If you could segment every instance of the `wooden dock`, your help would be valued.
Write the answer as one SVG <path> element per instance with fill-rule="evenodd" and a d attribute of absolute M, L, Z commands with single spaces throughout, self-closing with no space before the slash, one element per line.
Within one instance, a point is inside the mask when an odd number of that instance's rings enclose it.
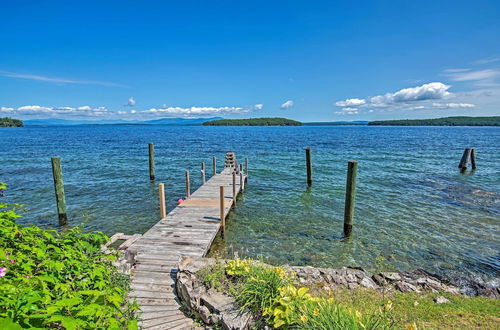
<path fill-rule="evenodd" d="M 223 171 L 213 176 L 186 200 L 169 213 L 128 248 L 129 252 L 135 254 L 135 266 L 132 271 L 130 296 L 135 298 L 142 312 L 139 325 L 144 329 L 190 329 L 196 327 L 192 319 L 186 316 L 182 311 L 175 292 L 175 279 L 180 259 L 185 256 L 202 257 L 206 255 L 214 239 L 221 228 L 220 186 L 224 186 L 224 219 L 233 206 L 233 172 L 237 166 L 235 161 L 236 167 L 225 167 Z M 237 174 L 235 187 L 236 197 L 241 192 L 240 175 Z M 246 172 L 242 181 L 246 183 Z"/>

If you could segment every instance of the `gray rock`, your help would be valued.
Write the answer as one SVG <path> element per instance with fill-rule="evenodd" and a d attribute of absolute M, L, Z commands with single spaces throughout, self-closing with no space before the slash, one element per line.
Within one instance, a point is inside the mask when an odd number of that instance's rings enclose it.
<path fill-rule="evenodd" d="M 368 277 L 364 277 L 360 282 L 360 285 L 367 288 L 373 289 L 377 289 L 378 287 L 378 286 L 372 279 Z"/>
<path fill-rule="evenodd" d="M 442 296 L 439 296 L 434 299 L 434 300 L 437 304 L 441 304 L 450 303 L 450 302 L 451 301 L 446 298 Z"/>
<path fill-rule="evenodd" d="M 390 281 L 400 281 L 402 279 L 400 274 L 396 272 L 384 272 L 380 274 L 386 279 Z"/>
<path fill-rule="evenodd" d="M 421 291 L 417 289 L 417 287 L 412 284 L 411 284 L 407 282 L 400 281 L 396 282 L 395 286 L 399 291 L 404 292 L 419 292 Z"/>

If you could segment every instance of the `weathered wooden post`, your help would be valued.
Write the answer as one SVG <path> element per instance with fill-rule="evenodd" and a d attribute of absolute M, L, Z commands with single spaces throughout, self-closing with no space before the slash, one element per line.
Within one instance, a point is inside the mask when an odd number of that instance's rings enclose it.
<path fill-rule="evenodd" d="M 344 217 L 344 232 L 345 236 L 350 236 L 352 229 L 352 225 L 354 217 L 355 201 L 356 186 L 356 182 L 358 163 L 357 161 L 348 161 L 348 168 L 346 188 L 345 208 Z"/>
<path fill-rule="evenodd" d="M 217 174 L 216 165 L 216 158 L 214 155 L 212 159 L 213 165 L 213 175 L 215 176 Z"/>
<path fill-rule="evenodd" d="M 233 207 L 235 207 L 236 201 L 236 173 L 234 170 L 232 173 L 232 183 L 233 203 Z"/>
<path fill-rule="evenodd" d="M 475 150 L 473 147 L 471 150 L 471 160 L 472 170 L 475 170 L 476 168 L 476 157 Z"/>
<path fill-rule="evenodd" d="M 153 181 L 155 180 L 155 176 L 154 159 L 154 145 L 153 143 L 149 143 L 149 166 L 150 180 Z"/>
<path fill-rule="evenodd" d="M 58 212 L 59 225 L 67 225 L 67 215 L 65 197 L 61 165 L 59 157 L 51 157 L 54 184 L 56 199 L 57 210 Z"/>
<path fill-rule="evenodd" d="M 205 162 L 202 162 L 201 168 L 201 172 L 202 184 L 204 185 L 206 181 L 205 172 Z"/>
<path fill-rule="evenodd" d="M 221 237 L 224 238 L 225 226 L 225 213 L 224 194 L 224 186 L 220 186 L 220 213 L 221 231 Z"/>
<path fill-rule="evenodd" d="M 306 159 L 307 177 L 307 183 L 310 188 L 312 185 L 312 169 L 311 154 L 311 150 L 309 147 L 305 149 L 306 151 Z"/>
<path fill-rule="evenodd" d="M 164 184 L 162 183 L 160 183 L 158 187 L 159 193 L 160 209 L 160 213 L 161 219 L 167 218 L 166 217 L 166 208 L 165 195 Z"/>
<path fill-rule="evenodd" d="M 240 188 L 242 192 L 244 189 L 244 183 L 243 174 L 241 171 L 239 175 L 240 177 Z"/>
<path fill-rule="evenodd" d="M 458 167 L 462 172 L 466 170 L 467 168 L 469 159 L 471 154 L 471 150 L 470 148 L 466 148 L 464 151 L 463 155 L 458 166 Z"/>
<path fill-rule="evenodd" d="M 243 164 L 240 163 L 239 166 L 239 172 L 241 173 L 243 170 Z"/>
<path fill-rule="evenodd" d="M 245 157 L 245 173 L 247 176 L 248 178 L 248 159 L 249 158 Z"/>
<path fill-rule="evenodd" d="M 190 198 L 190 175 L 188 170 L 185 171 L 186 188 L 186 198 Z"/>

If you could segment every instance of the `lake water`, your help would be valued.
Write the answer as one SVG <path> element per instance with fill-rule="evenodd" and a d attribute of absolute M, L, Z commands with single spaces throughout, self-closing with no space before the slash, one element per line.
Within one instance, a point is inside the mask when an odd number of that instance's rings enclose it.
<path fill-rule="evenodd" d="M 159 211 L 156 184 L 150 184 L 148 172 L 148 142 L 155 142 L 157 183 L 165 182 L 169 211 L 175 206 L 176 200 L 184 195 L 184 170 L 191 170 L 193 191 L 202 183 L 199 172 L 201 162 L 205 161 L 211 174 L 211 156 L 217 156 L 220 170 L 225 151 L 234 151 L 239 161 L 248 156 L 250 163 L 248 188 L 229 219 L 225 242 L 217 241 L 214 247 L 215 253 L 226 255 L 262 256 L 271 263 L 336 267 L 353 265 L 371 268 L 377 256 L 384 256 L 390 265 L 401 270 L 421 268 L 452 278 L 463 275 L 497 284 L 500 276 L 500 128 L 488 127 L 371 127 L 367 126 L 239 127 L 99 126 L 76 126 L 72 127 L 33 127 L 0 129 L 0 180 L 9 184 L 2 201 L 25 203 L 25 209 L 21 223 L 57 228 L 57 218 L 50 161 L 51 156 L 61 156 L 70 225 L 86 221 L 86 228 L 107 232 L 142 233 L 158 221 Z M 344 240 L 342 236 L 347 161 L 353 159 L 359 162 L 355 217 L 352 239 Z M 459 174 L 457 166 L 465 147 L 476 148 L 478 167 L 474 173 Z M 308 146 L 312 147 L 314 185 L 309 191 L 306 186 L 304 148 Z"/>

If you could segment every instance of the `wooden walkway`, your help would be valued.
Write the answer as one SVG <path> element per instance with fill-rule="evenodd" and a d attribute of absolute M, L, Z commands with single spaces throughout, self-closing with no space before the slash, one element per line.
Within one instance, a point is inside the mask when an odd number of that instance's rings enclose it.
<path fill-rule="evenodd" d="M 191 195 L 192 196 L 169 213 L 166 218 L 162 219 L 127 249 L 136 255 L 135 260 L 136 264 L 132 271 L 130 296 L 135 298 L 142 310 L 140 325 L 143 329 L 190 329 L 195 327 L 194 321 L 182 312 L 175 293 L 175 279 L 180 259 L 185 256 L 203 257 L 208 251 L 221 226 L 220 211 L 220 186 L 224 186 L 225 200 L 225 217 L 233 206 L 233 181 L 232 174 L 233 168 L 226 168 L 220 173 L 215 175 Z M 236 175 L 236 197 L 240 192 L 240 176 Z M 246 174 L 243 181 L 246 182 Z"/>

